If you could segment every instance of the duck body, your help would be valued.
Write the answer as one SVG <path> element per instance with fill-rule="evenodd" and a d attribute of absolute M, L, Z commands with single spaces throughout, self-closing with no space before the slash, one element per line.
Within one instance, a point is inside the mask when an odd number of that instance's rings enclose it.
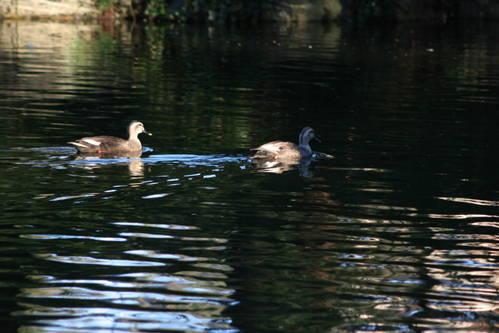
<path fill-rule="evenodd" d="M 308 158 L 312 156 L 312 150 L 309 145 L 310 140 L 314 139 L 320 142 L 315 136 L 314 130 L 310 127 L 305 127 L 302 131 L 299 138 L 299 146 L 291 142 L 279 141 L 275 141 L 267 143 L 251 150 L 256 150 L 256 152 L 252 158 L 255 159 L 295 159 Z"/>
<path fill-rule="evenodd" d="M 77 150 L 82 153 L 93 153 L 97 154 L 106 153 L 113 153 L 136 152 L 142 151 L 142 144 L 138 138 L 138 134 L 143 133 L 150 135 L 153 135 L 146 131 L 143 124 L 137 121 L 133 121 L 129 124 L 128 129 L 129 139 L 127 140 L 112 136 L 98 136 L 82 138 L 68 143 L 74 145 Z"/>

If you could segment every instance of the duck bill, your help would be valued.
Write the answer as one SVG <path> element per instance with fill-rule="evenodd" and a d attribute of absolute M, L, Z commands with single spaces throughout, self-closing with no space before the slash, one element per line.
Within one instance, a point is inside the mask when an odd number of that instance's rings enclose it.
<path fill-rule="evenodd" d="M 314 141 L 315 140 L 319 142 L 322 142 L 316 137 L 314 137 Z"/>
<path fill-rule="evenodd" d="M 144 130 L 145 131 L 141 132 L 147 135 L 152 136 L 152 133 L 148 132 Z"/>

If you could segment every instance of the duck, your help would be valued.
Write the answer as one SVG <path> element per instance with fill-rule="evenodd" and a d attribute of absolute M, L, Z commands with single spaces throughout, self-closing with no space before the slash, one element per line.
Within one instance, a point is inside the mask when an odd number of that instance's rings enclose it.
<path fill-rule="evenodd" d="M 303 158 L 310 158 L 312 155 L 312 151 L 309 145 L 309 141 L 313 139 L 319 142 L 321 141 L 316 138 L 314 130 L 310 127 L 304 127 L 299 136 L 299 146 L 291 142 L 275 141 L 264 144 L 256 148 L 249 149 L 257 152 L 250 158 L 255 159 L 281 159 L 286 160 L 293 159 L 295 160 Z"/>
<path fill-rule="evenodd" d="M 97 154 L 114 153 L 135 152 L 142 151 L 142 144 L 138 138 L 138 134 L 143 133 L 148 135 L 152 135 L 152 133 L 147 132 L 143 124 L 138 121 L 132 121 L 128 126 L 128 132 L 129 136 L 128 140 L 112 136 L 102 135 L 104 136 L 85 137 L 68 143 L 74 145 L 78 152 L 83 153 L 95 153 Z"/>

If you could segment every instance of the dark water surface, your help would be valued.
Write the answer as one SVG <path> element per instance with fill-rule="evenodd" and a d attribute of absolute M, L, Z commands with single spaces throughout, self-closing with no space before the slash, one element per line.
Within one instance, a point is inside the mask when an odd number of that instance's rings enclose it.
<path fill-rule="evenodd" d="M 499 131 L 499 23 L 470 22 L 362 27 L 307 25 L 279 25 L 239 28 L 166 26 L 107 27 L 33 22 L 5 22 L 0 25 L 0 196 L 0 310 L 1 332 L 233 332 L 496 332 L 499 328 L 499 238 L 498 148 Z M 152 137 L 141 136 L 145 151 L 137 158 L 80 158 L 66 142 L 88 135 L 108 134 L 125 137 L 127 124 L 134 119 L 142 121 Z M 299 166 L 274 163 L 253 166 L 245 157 L 250 148 L 278 138 L 296 142 L 302 126 L 312 126 L 323 143 L 311 143 L 317 157 Z"/>

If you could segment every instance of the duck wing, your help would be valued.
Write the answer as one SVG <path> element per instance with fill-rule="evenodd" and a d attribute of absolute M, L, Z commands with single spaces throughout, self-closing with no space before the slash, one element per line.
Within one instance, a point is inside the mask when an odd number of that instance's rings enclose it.
<path fill-rule="evenodd" d="M 77 140 L 74 142 L 67 142 L 73 145 L 80 151 L 86 152 L 97 151 L 109 151 L 115 148 L 119 147 L 119 145 L 125 143 L 126 140 L 119 138 L 111 136 L 97 136 L 93 137 L 87 137 Z"/>

